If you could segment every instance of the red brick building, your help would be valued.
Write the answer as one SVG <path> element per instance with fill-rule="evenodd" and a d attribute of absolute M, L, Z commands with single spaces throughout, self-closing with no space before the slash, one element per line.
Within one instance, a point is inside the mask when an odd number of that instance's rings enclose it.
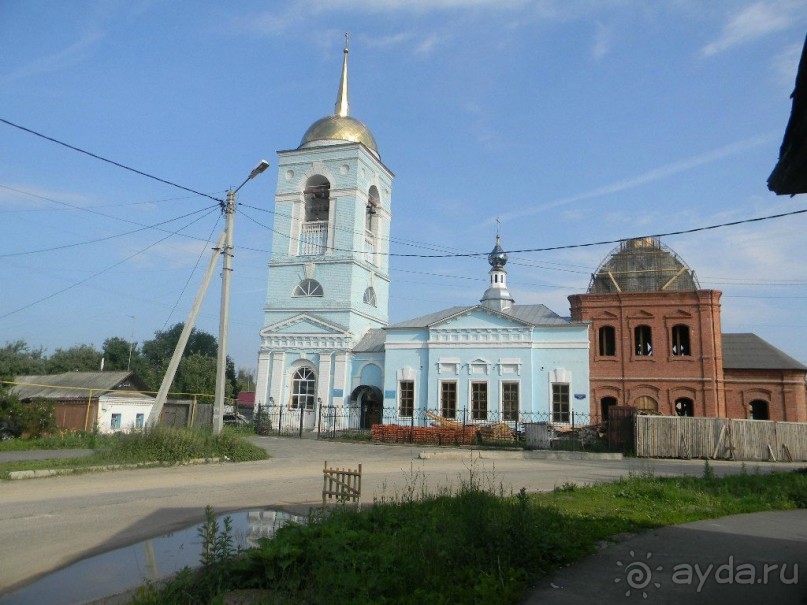
<path fill-rule="evenodd" d="M 721 334 L 720 291 L 700 289 L 694 273 L 677 255 L 655 238 L 641 238 L 624 242 L 608 256 L 592 277 L 587 293 L 570 296 L 572 320 L 590 322 L 590 403 L 592 415 L 606 417 L 612 405 L 628 405 L 666 415 L 770 419 L 777 420 L 807 421 L 807 402 L 805 398 L 806 367 L 753 334 Z"/>

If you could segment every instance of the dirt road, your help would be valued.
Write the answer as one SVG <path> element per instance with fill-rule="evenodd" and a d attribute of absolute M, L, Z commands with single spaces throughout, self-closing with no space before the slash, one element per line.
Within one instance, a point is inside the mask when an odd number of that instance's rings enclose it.
<path fill-rule="evenodd" d="M 363 499 L 369 503 L 375 498 L 403 493 L 408 489 L 437 488 L 474 476 L 510 491 L 525 487 L 530 491 L 548 490 L 567 481 L 580 484 L 612 480 L 632 472 L 652 471 L 658 474 L 701 474 L 703 461 L 547 461 L 504 458 L 472 461 L 470 454 L 458 459 L 418 459 L 419 453 L 429 448 L 364 444 L 330 443 L 315 440 L 265 437 L 254 439 L 271 454 L 271 460 L 238 464 L 215 464 L 118 471 L 0 483 L 0 594 L 4 594 L 40 576 L 94 554 L 132 544 L 200 521 L 206 504 L 220 511 L 318 502 L 321 497 L 323 460 L 331 465 L 352 467 L 363 463 Z M 717 474 L 740 472 L 739 463 L 712 463 Z M 786 469 L 792 465 L 762 465 L 763 468 Z"/>

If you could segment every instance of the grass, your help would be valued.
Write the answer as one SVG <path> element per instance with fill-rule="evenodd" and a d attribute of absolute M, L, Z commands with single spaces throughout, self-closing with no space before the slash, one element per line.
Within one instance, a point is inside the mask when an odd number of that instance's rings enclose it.
<path fill-rule="evenodd" d="M 807 474 L 796 472 L 766 475 L 745 473 L 723 478 L 660 478 L 647 474 L 629 477 L 610 484 L 582 487 L 567 482 L 550 493 L 506 495 L 472 470 L 470 478 L 456 493 L 426 494 L 423 481 L 415 475 L 404 493 L 361 512 L 343 508 L 311 519 L 308 524 L 282 527 L 272 540 L 262 540 L 260 547 L 205 567 L 199 572 L 185 570 L 161 589 L 145 586 L 134 603 L 219 603 L 223 592 L 233 589 L 264 589 L 266 603 L 302 603 L 409 604 L 518 603 L 531 583 L 550 572 L 594 552 L 598 543 L 616 534 L 640 531 L 669 524 L 753 511 L 807 507 Z"/>
<path fill-rule="evenodd" d="M 11 471 L 50 469 L 75 469 L 79 471 L 97 466 L 139 464 L 177 464 L 196 459 L 217 459 L 235 462 L 266 459 L 268 455 L 264 449 L 247 442 L 239 432 L 226 427 L 219 436 L 215 436 L 209 431 L 198 431 L 160 427 L 142 431 L 109 435 L 86 435 L 61 441 L 69 448 L 82 447 L 95 450 L 91 456 L 72 458 L 0 463 L 0 479 L 8 479 Z M 42 444 L 59 442 L 46 439 L 30 440 Z M 19 449 L 56 449 L 55 444 L 49 447 Z"/>

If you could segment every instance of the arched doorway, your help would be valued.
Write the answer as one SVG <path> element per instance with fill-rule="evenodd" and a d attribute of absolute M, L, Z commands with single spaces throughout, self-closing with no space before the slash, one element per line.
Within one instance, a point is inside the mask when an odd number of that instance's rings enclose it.
<path fill-rule="evenodd" d="M 603 397 L 600 401 L 600 406 L 601 418 L 603 421 L 608 420 L 609 414 L 609 408 L 617 405 L 617 398 L 608 396 L 610 397 Z"/>
<path fill-rule="evenodd" d="M 680 417 L 690 417 L 694 416 L 694 403 L 692 399 L 684 397 L 675 400 L 674 405 L 675 410 L 675 414 Z"/>
<path fill-rule="evenodd" d="M 759 420 L 769 420 L 770 416 L 769 413 L 769 405 L 767 401 L 761 400 L 753 400 L 750 404 L 751 412 L 750 419 Z"/>
<path fill-rule="evenodd" d="M 370 429 L 373 425 L 382 423 L 382 412 L 383 396 L 379 388 L 371 385 L 360 385 L 351 393 L 351 401 L 358 403 L 360 413 L 359 422 L 359 427 L 363 429 Z"/>
<path fill-rule="evenodd" d="M 633 403 L 634 407 L 641 411 L 652 412 L 658 412 L 658 404 L 656 400 L 652 397 L 648 396 L 640 396 L 635 399 Z"/>

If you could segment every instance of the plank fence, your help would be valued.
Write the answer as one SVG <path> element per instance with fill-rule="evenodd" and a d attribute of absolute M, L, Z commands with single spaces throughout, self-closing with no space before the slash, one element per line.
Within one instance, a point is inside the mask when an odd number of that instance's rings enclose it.
<path fill-rule="evenodd" d="M 351 502 L 356 503 L 357 509 L 361 509 L 361 492 L 362 466 L 360 463 L 357 470 L 333 468 L 329 469 L 325 460 L 324 464 L 323 477 L 322 504 L 325 506 L 327 500 L 335 500 L 341 503 Z"/>
<path fill-rule="evenodd" d="M 743 461 L 807 461 L 807 423 L 711 418 L 646 416 L 635 416 L 635 450 L 638 457 L 725 459 Z"/>

